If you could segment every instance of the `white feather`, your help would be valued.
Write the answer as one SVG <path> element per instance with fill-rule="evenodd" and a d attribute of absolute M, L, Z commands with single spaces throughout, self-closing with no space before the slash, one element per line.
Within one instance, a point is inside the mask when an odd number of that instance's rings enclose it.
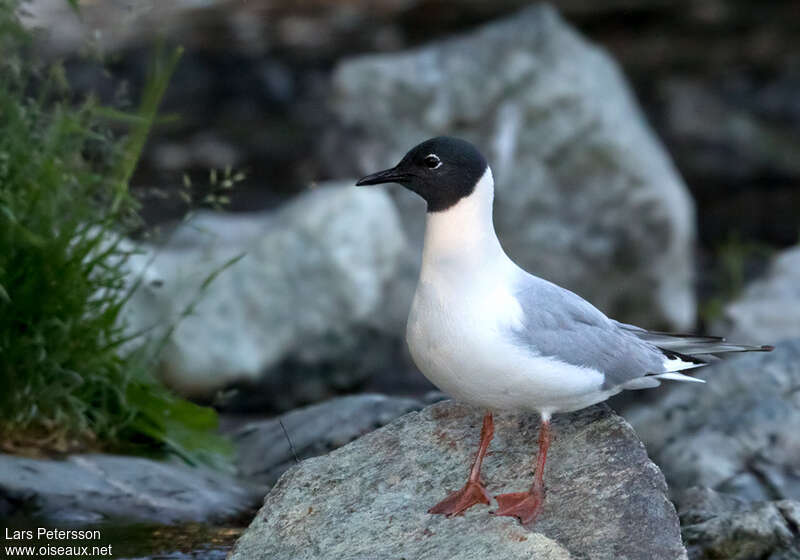
<path fill-rule="evenodd" d="M 705 383 L 705 380 L 697 378 L 674 372 L 669 372 L 665 373 L 651 376 L 648 376 L 659 379 L 666 379 L 670 380 L 690 382 L 701 383 Z"/>
<path fill-rule="evenodd" d="M 691 362 L 683 360 L 678 357 L 673 358 L 664 358 L 663 364 L 664 372 L 674 372 L 697 368 L 708 364 L 703 363 Z"/>

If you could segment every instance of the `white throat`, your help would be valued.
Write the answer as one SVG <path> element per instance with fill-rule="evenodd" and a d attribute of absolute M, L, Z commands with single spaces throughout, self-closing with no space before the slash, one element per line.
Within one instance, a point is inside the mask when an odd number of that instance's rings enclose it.
<path fill-rule="evenodd" d="M 427 213 L 423 253 L 423 266 L 444 259 L 448 261 L 457 260 L 483 260 L 499 255 L 505 256 L 495 233 L 492 216 L 494 192 L 494 184 L 491 169 L 487 166 L 486 170 L 470 195 L 463 198 L 446 210 Z"/>

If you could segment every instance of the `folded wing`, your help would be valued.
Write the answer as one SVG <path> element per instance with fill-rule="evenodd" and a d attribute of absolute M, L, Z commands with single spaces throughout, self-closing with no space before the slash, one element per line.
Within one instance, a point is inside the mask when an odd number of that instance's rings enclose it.
<path fill-rule="evenodd" d="M 537 277 L 525 274 L 520 281 L 516 297 L 523 311 L 522 326 L 511 329 L 516 341 L 538 355 L 553 357 L 570 364 L 600 371 L 606 376 L 602 389 L 624 388 L 637 389 L 658 386 L 661 379 L 698 382 L 704 381 L 679 372 L 704 366 L 719 359 L 719 355 L 733 352 L 768 351 L 772 348 L 727 343 L 723 338 L 649 331 L 636 326 L 611 320 L 588 302 L 572 292 Z"/>

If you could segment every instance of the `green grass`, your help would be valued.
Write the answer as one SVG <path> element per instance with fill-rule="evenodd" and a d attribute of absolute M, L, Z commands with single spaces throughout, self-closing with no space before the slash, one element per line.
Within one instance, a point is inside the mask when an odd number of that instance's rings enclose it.
<path fill-rule="evenodd" d="M 137 283 L 129 281 L 125 265 L 132 252 L 120 243 L 125 233 L 138 225 L 138 203 L 127 187 L 181 52 L 157 53 L 137 111 L 126 115 L 92 100 L 72 100 L 61 68 L 37 63 L 29 49 L 30 37 L 17 21 L 15 0 L 0 0 L 0 384 L 0 441 L 8 448 L 49 448 L 64 451 L 74 448 L 94 448 L 144 452 L 171 451 L 191 462 L 214 462 L 230 452 L 228 443 L 216 435 L 217 419 L 214 411 L 177 398 L 151 376 L 159 346 L 125 333 L 122 309 Z"/>

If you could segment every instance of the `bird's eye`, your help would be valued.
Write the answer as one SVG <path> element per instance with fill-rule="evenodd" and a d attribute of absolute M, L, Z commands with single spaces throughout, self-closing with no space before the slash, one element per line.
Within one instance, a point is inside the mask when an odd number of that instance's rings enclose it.
<path fill-rule="evenodd" d="M 424 164 L 430 169 L 435 169 L 439 167 L 442 163 L 440 159 L 437 155 L 433 154 L 428 154 L 424 159 Z"/>

